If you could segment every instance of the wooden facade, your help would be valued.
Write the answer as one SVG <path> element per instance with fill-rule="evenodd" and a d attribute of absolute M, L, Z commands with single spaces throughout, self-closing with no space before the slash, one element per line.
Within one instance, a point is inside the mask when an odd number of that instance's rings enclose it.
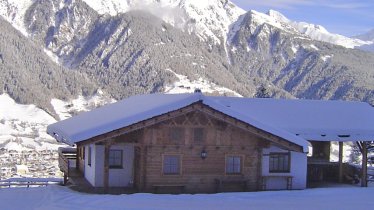
<path fill-rule="evenodd" d="M 164 192 L 209 193 L 221 191 L 252 191 L 260 189 L 261 177 L 261 171 L 262 149 L 268 147 L 272 144 L 284 149 L 300 152 L 301 146 L 292 143 L 223 114 L 215 111 L 204 105 L 194 104 L 184 108 L 122 129 L 78 143 L 78 167 L 83 173 L 84 167 L 84 147 L 91 144 L 105 145 L 103 178 L 104 187 L 108 188 L 109 171 L 108 162 L 108 154 L 111 146 L 121 143 L 127 143 L 135 145 L 133 172 L 133 186 L 140 192 Z M 167 174 L 164 169 L 165 159 L 170 156 L 174 157 L 179 161 L 177 173 Z M 228 161 L 231 157 L 236 158 L 240 168 L 238 173 L 228 172 Z"/>
<path fill-rule="evenodd" d="M 142 181 L 139 186 L 146 191 L 152 191 L 154 185 L 168 184 L 173 185 L 186 185 L 186 192 L 215 192 L 216 188 L 215 180 L 228 180 L 230 179 L 247 181 L 249 190 L 257 190 L 260 173 L 261 150 L 259 148 L 266 146 L 260 139 L 252 134 L 221 121 L 210 118 L 203 114 L 197 112 L 193 112 L 188 114 L 144 129 L 144 135 L 143 139 L 145 160 L 144 161 L 145 169 Z M 167 175 L 163 174 L 163 157 L 166 155 L 176 155 L 180 157 L 180 170 L 179 174 L 173 175 Z M 231 155 L 241 157 L 241 173 L 229 175 L 226 171 L 226 157 Z M 171 133 L 173 129 L 179 129 L 183 133 L 182 138 L 177 140 L 173 139 Z M 203 129 L 203 139 L 199 140 L 194 139 L 194 133 L 195 129 Z M 203 150 L 207 155 L 206 159 L 201 157 Z"/>

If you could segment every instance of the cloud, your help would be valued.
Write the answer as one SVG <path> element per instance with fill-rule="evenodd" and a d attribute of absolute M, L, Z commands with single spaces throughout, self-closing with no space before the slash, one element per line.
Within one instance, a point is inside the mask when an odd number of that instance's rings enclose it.
<path fill-rule="evenodd" d="M 326 4 L 322 6 L 324 6 L 332 8 L 343 9 L 358 9 L 367 8 L 369 5 L 366 3 L 358 3 L 354 2 L 356 3 L 350 3 L 334 4 Z"/>
<path fill-rule="evenodd" d="M 188 19 L 186 13 L 185 15 L 185 11 L 178 7 L 174 7 L 170 5 L 167 1 L 162 1 L 162 0 L 159 2 L 147 0 L 135 0 L 137 1 L 130 2 L 131 10 L 142 10 L 151 13 L 151 14 L 176 27 L 183 29 L 187 20 Z"/>

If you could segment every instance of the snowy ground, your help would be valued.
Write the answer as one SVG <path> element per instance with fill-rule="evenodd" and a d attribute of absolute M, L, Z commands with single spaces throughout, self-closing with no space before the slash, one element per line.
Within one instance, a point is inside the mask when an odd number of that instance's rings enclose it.
<path fill-rule="evenodd" d="M 179 80 L 172 84 L 167 85 L 165 88 L 165 93 L 173 94 L 184 93 L 190 93 L 194 92 L 195 89 L 200 89 L 203 93 L 208 94 L 236 96 L 237 97 L 243 97 L 243 96 L 236 92 L 227 88 L 217 85 L 205 79 L 200 77 L 198 80 L 194 80 L 192 81 L 186 76 L 178 74 L 175 72 L 169 69 L 166 70 L 169 71 L 173 73 Z M 186 56 L 190 56 L 192 55 L 188 55 Z"/>
<path fill-rule="evenodd" d="M 216 210 L 223 209 L 233 209 L 237 210 L 242 209 L 275 209 L 279 210 L 286 209 L 300 209 L 304 210 L 319 209 L 360 210 L 373 209 L 374 203 L 374 186 L 366 188 L 362 188 L 354 186 L 345 185 L 332 188 L 324 188 L 289 191 L 280 191 L 258 192 L 208 194 L 186 195 L 162 195 L 146 194 L 142 193 L 130 195 L 95 195 L 78 193 L 61 186 L 53 186 L 34 188 L 20 188 L 0 189 L 0 199 L 2 200 L 1 209 L 28 209 L 51 210 L 74 209 L 80 210 L 89 209 L 135 209 L 140 210 L 145 209 L 149 210 L 170 209 L 212 209 Z"/>

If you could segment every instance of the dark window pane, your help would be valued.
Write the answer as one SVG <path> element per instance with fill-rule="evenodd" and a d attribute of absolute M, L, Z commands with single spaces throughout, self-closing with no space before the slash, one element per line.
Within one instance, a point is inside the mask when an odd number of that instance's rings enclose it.
<path fill-rule="evenodd" d="M 123 152 L 122 150 L 110 150 L 109 153 L 109 167 L 112 168 L 122 168 L 123 166 L 122 158 Z"/>
<path fill-rule="evenodd" d="M 88 150 L 88 165 L 91 166 L 91 160 L 92 156 L 91 158 L 92 154 L 91 148 L 89 145 Z"/>
<path fill-rule="evenodd" d="M 226 159 L 226 173 L 229 174 L 237 174 L 241 173 L 241 157 L 239 156 L 227 156 Z"/>
<path fill-rule="evenodd" d="M 166 174 L 179 174 L 180 172 L 180 156 L 176 155 L 165 155 L 164 158 L 163 169 L 163 173 Z"/>
<path fill-rule="evenodd" d="M 269 171 L 271 172 L 278 173 L 276 172 L 281 173 L 281 172 L 285 173 L 290 171 L 290 164 L 289 166 L 290 161 L 290 157 L 289 153 L 270 153 L 269 158 Z"/>

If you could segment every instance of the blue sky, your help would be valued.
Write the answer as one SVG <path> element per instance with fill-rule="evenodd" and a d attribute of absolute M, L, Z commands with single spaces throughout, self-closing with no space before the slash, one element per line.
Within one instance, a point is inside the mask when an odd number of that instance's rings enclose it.
<path fill-rule="evenodd" d="M 279 11 L 289 19 L 297 21 L 312 23 L 324 26 L 329 32 L 341 34 L 347 36 L 351 36 L 361 34 L 367 32 L 372 29 L 374 29 L 374 0 L 231 0 L 233 3 L 246 10 L 252 9 L 261 12 L 266 12 L 270 9 Z"/>

